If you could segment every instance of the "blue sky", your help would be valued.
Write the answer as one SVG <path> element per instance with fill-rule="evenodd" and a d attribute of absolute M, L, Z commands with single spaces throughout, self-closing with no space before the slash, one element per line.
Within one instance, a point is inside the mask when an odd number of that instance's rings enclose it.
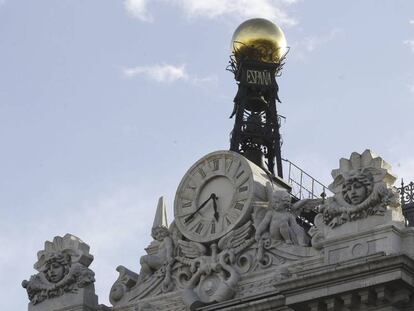
<path fill-rule="evenodd" d="M 277 109 L 287 119 L 282 125 L 283 155 L 326 184 L 330 184 L 330 171 L 338 167 L 339 158 L 370 148 L 390 163 L 397 174 L 407 180 L 414 180 L 414 148 L 412 144 L 414 107 L 414 2 L 409 0 L 324 1 L 294 0 L 130 0 L 126 1 L 78 0 L 0 0 L 0 196 L 0 242 L 4 247 L 0 256 L 0 310 L 25 310 L 28 300 L 20 282 L 35 272 L 32 267 L 44 241 L 68 232 L 78 236 L 90 245 L 95 259 L 91 266 L 96 274 L 96 289 L 102 303 L 108 304 L 109 289 L 117 277 L 116 268 L 120 264 L 139 272 L 139 258 L 150 241 L 150 229 L 158 197 L 164 194 L 170 209 L 168 220 L 172 220 L 172 204 L 176 188 L 185 172 L 197 159 L 212 151 L 229 148 L 229 134 L 234 121 L 228 119 L 236 89 L 232 74 L 226 71 L 231 36 L 236 27 L 248 17 L 267 17 L 283 28 L 290 48 L 283 74 L 279 79 L 281 103 Z"/>

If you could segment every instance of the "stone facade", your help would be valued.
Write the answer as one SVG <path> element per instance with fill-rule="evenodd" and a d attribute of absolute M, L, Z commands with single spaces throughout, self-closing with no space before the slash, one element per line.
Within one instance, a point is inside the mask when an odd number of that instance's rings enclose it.
<path fill-rule="evenodd" d="M 288 190 L 281 182 L 264 178 L 255 180 L 266 193 L 252 200 L 248 208 L 249 216 L 219 238 L 206 242 L 200 242 L 187 238 L 177 227 L 174 221 L 168 226 L 164 199 L 159 201 L 151 234 L 154 240 L 147 249 L 147 254 L 141 258 L 141 269 L 138 273 L 121 266 L 117 268 L 119 275 L 110 292 L 111 307 L 98 306 L 93 290 L 93 272 L 87 268 L 92 260 L 88 247 L 78 239 L 69 235 L 47 243 L 46 249 L 38 254 L 39 261 L 35 266 L 39 273 L 23 283 L 29 294 L 29 310 L 95 310 L 129 311 L 172 310 L 274 310 L 317 311 L 414 310 L 414 228 L 405 226 L 393 184 L 395 179 L 388 164 L 367 149 L 363 154 L 353 153 L 349 159 L 340 159 L 340 169 L 333 170 L 332 197 L 292 202 Z M 318 212 L 313 225 L 307 232 L 296 220 L 298 216 L 310 211 Z M 220 205 L 216 205 L 215 197 L 211 195 L 211 212 L 204 212 L 219 221 Z M 249 163 L 253 171 L 261 169 Z M 204 168 L 207 181 L 210 172 Z M 218 202 L 225 199 L 218 196 Z"/>

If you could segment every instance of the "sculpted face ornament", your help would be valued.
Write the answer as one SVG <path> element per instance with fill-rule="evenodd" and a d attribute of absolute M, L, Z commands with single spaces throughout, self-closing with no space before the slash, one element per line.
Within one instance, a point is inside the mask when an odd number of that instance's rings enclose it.
<path fill-rule="evenodd" d="M 361 154 L 354 152 L 349 159 L 342 158 L 338 169 L 332 171 L 333 183 L 328 187 L 335 195 L 327 199 L 324 205 L 320 208 L 323 218 L 323 223 L 331 227 L 335 227 L 347 222 L 352 221 L 374 215 L 383 215 L 389 206 L 398 206 L 398 196 L 392 186 L 395 181 L 396 177 L 390 172 L 391 166 L 381 158 L 375 155 L 370 150 L 366 150 Z"/>
<path fill-rule="evenodd" d="M 66 254 L 51 253 L 49 257 L 45 263 L 43 272 L 47 280 L 52 283 L 57 283 L 63 279 L 66 274 L 68 274 L 70 266 L 70 256 Z"/>
<path fill-rule="evenodd" d="M 371 173 L 361 171 L 363 172 L 357 172 L 350 178 L 345 181 L 342 187 L 342 195 L 346 202 L 352 205 L 357 205 L 365 201 L 372 192 L 373 190 L 373 177 Z"/>
<path fill-rule="evenodd" d="M 78 289 L 87 287 L 95 281 L 94 276 L 94 272 L 88 268 L 94 257 L 89 254 L 89 246 L 78 238 L 67 233 L 64 237 L 56 236 L 52 242 L 46 240 L 44 250 L 38 251 L 38 260 L 35 264 L 35 268 L 39 273 L 31 276 L 29 280 L 23 280 L 22 285 L 27 291 L 30 300 L 33 305 L 37 304 L 54 297 L 59 297 L 68 293 L 77 293 Z"/>
<path fill-rule="evenodd" d="M 65 272 L 64 266 L 56 262 L 50 265 L 48 270 L 46 274 L 46 278 L 51 282 L 56 283 L 61 280 L 64 276 Z"/>

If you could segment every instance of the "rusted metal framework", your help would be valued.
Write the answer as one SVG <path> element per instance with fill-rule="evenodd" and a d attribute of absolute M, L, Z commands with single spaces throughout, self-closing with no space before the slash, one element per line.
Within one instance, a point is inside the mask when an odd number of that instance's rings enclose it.
<path fill-rule="evenodd" d="M 254 54 L 256 49 L 252 49 L 250 54 L 245 52 L 243 58 L 232 55 L 230 58 L 230 65 L 226 68 L 233 73 L 238 85 L 238 90 L 234 100 L 234 108 L 231 117 L 235 116 L 235 123 L 231 135 L 230 150 L 240 153 L 250 160 L 271 173 L 283 179 L 283 174 L 281 154 L 280 117 L 277 113 L 276 102 L 280 101 L 278 95 L 278 86 L 276 81 L 276 77 L 279 73 L 283 65 L 283 61 L 276 63 L 272 63 L 257 61 L 257 57 Z M 275 172 L 275 163 L 276 165 L 276 175 Z"/>

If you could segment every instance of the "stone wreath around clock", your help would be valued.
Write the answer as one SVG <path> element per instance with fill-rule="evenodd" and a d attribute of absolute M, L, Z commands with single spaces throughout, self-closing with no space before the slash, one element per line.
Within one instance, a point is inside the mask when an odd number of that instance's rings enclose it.
<path fill-rule="evenodd" d="M 175 223 L 183 235 L 190 240 L 203 243 L 215 241 L 240 225 L 251 216 L 251 204 L 255 199 L 264 200 L 266 194 L 263 186 L 268 179 L 267 175 L 255 165 L 239 154 L 231 151 L 216 151 L 205 156 L 198 161 L 187 171 L 178 187 L 174 204 Z"/>

